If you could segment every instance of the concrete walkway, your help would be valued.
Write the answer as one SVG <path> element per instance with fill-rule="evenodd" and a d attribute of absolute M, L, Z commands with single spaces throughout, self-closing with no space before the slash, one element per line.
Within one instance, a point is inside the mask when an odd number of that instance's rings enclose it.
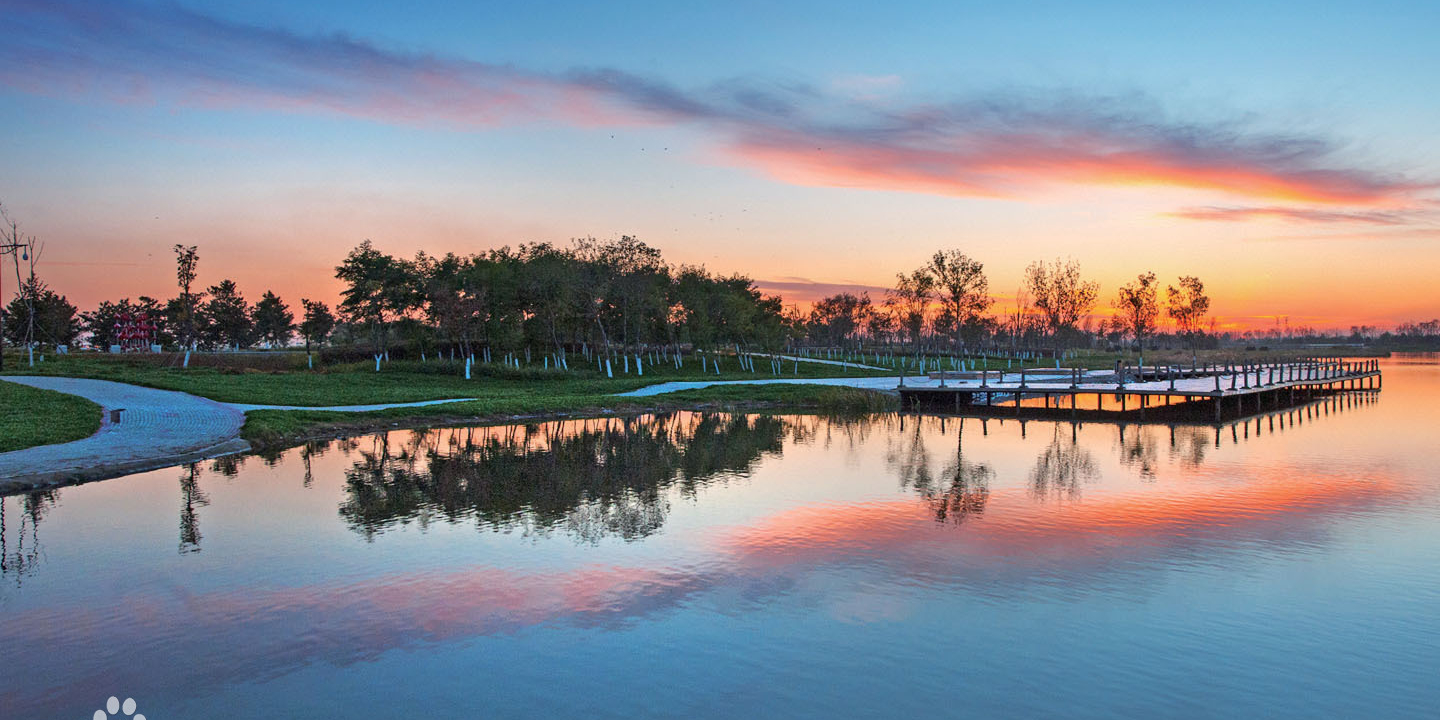
<path fill-rule="evenodd" d="M 235 403 L 221 403 L 231 408 L 244 412 L 255 410 L 299 410 L 341 412 L 365 412 L 398 408 L 427 406 L 469 401 L 479 398 L 456 398 L 450 399 L 397 403 L 339 406 L 322 406 L 270 405 Z"/>
<path fill-rule="evenodd" d="M 224 404 L 180 392 L 158 390 L 102 380 L 33 376 L 7 376 L 0 379 L 39 388 L 80 396 L 99 404 L 104 411 L 101 429 L 89 438 L 67 443 L 34 447 L 0 454 L 0 492 L 37 488 L 129 473 L 248 450 L 250 445 L 237 437 L 244 422 L 244 412 Z M 120 423 L 110 423 L 110 410 L 123 409 Z"/>
<path fill-rule="evenodd" d="M 893 391 L 899 387 L 899 376 L 886 377 L 826 378 L 778 378 L 742 380 L 690 381 L 672 381 L 649 386 L 632 391 L 616 394 L 621 397 L 645 397 L 684 390 L 727 385 L 757 385 L 782 384 L 818 385 L 848 387 L 884 391 Z M 930 382 L 926 377 L 906 377 L 906 385 Z"/>
<path fill-rule="evenodd" d="M 887 368 L 846 361 L 788 355 L 776 355 L 775 357 L 780 360 L 795 362 L 795 361 L 870 370 L 890 370 L 893 368 Z M 759 358 L 766 358 L 771 357 L 769 354 L 761 353 L 749 353 L 752 357 Z"/>
<path fill-rule="evenodd" d="M 714 386 L 733 385 L 798 384 L 836 386 L 882 391 L 896 391 L 900 386 L 898 376 L 878 377 L 830 378 L 775 378 L 743 380 L 689 381 L 676 381 L 660 383 L 617 395 L 623 397 L 645 397 L 684 390 Z M 940 387 L 940 380 L 922 376 L 905 376 L 906 387 Z M 1020 372 L 1002 373 L 991 371 L 995 374 L 987 382 L 997 386 L 997 393 L 1001 383 L 1019 383 Z M 979 380 L 964 381 L 952 378 L 946 381 L 948 386 L 979 386 Z M 1092 378 L 1111 375 L 1110 371 L 1085 371 L 1085 377 Z M 1039 382 L 1033 374 L 1028 381 L 1032 384 Z"/>
<path fill-rule="evenodd" d="M 249 444 L 238 437 L 247 411 L 264 409 L 357 412 L 442 404 L 466 400 L 455 399 L 400 403 L 317 407 L 223 403 L 180 392 L 155 389 L 103 380 L 37 376 L 0 376 L 1 380 L 79 396 L 101 405 L 103 412 L 102 428 L 93 436 L 68 443 L 40 446 L 0 454 L 0 493 L 86 481 L 174 465 L 249 450 Z M 110 423 L 110 411 L 123 408 L 120 423 Z"/>

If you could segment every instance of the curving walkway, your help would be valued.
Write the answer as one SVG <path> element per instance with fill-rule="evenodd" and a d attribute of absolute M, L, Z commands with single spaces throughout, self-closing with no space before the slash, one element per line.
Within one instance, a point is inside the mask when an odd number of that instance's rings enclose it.
<path fill-rule="evenodd" d="M 672 381 L 649 386 L 628 392 L 615 394 L 621 397 L 645 397 L 684 390 L 703 388 L 713 386 L 787 384 L 838 386 L 884 391 L 893 391 L 899 387 L 899 376 L 883 377 L 831 378 L 777 378 L 741 380 L 689 381 Z M 931 381 L 924 377 L 906 377 L 906 385 L 923 384 Z"/>
<path fill-rule="evenodd" d="M 91 437 L 68 443 L 40 446 L 0 454 L 0 493 L 79 482 L 169 466 L 249 450 L 249 444 L 238 437 L 247 411 L 264 409 L 357 412 L 441 404 L 465 400 L 457 399 L 402 403 L 317 407 L 223 403 L 181 392 L 154 389 L 110 381 L 46 376 L 0 376 L 1 380 L 83 397 L 102 406 L 103 416 L 101 429 Z M 110 411 L 123 408 L 120 423 L 110 423 Z"/>
<path fill-rule="evenodd" d="M 856 362 L 796 356 L 792 355 L 774 355 L 778 360 L 793 361 L 831 365 L 835 366 L 871 370 L 893 370 L 889 368 L 868 365 Z M 749 353 L 753 358 L 767 358 L 772 356 L 765 353 Z"/>
<path fill-rule="evenodd" d="M 227 406 L 245 412 L 256 410 L 296 410 L 342 412 L 365 412 L 398 408 L 427 406 L 469 401 L 479 398 L 455 398 L 447 399 L 398 403 L 337 406 L 317 406 L 279 405 L 246 404 L 242 403 L 221 403 Z"/>
<path fill-rule="evenodd" d="M 742 380 L 688 381 L 672 381 L 649 386 L 616 395 L 624 397 L 645 397 L 684 390 L 727 385 L 803 384 L 837 386 L 882 391 L 897 391 L 900 386 L 898 375 L 877 377 L 833 378 L 777 378 Z M 941 381 L 925 376 L 905 376 L 906 387 L 939 387 Z M 998 373 L 994 374 L 987 382 L 997 385 L 997 392 L 1002 391 L 998 386 L 1004 383 L 1019 383 L 1020 372 Z M 978 385 L 978 380 L 963 380 L 952 378 L 947 381 L 950 386 Z M 1108 371 L 1087 370 L 1084 375 L 1089 378 L 1108 377 L 1112 374 Z M 1036 383 L 1043 381 L 1032 375 L 1029 382 Z"/>
<path fill-rule="evenodd" d="M 102 380 L 33 376 L 5 376 L 2 380 L 84 397 L 100 405 L 104 411 L 101 429 L 89 438 L 62 444 L 39 446 L 0 454 L 0 492 L 47 486 L 151 469 L 250 449 L 248 444 L 237 437 L 245 419 L 242 411 L 214 401 L 179 392 L 153 389 Z M 110 411 L 123 408 L 120 423 L 110 423 Z"/>

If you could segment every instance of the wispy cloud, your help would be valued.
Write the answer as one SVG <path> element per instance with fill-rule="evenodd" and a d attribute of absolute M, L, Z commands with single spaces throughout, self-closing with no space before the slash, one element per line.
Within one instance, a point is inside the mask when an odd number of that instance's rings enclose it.
<path fill-rule="evenodd" d="M 1304 223 L 1333 224 L 1405 225 L 1421 218 L 1427 212 L 1419 210 L 1339 210 L 1275 206 L 1255 207 L 1204 206 L 1185 208 L 1165 214 L 1169 216 L 1192 220 L 1233 222 L 1257 220 L 1276 220 Z"/>
<path fill-rule="evenodd" d="M 547 117 L 574 124 L 658 122 L 698 126 L 712 135 L 730 159 L 787 182 L 972 196 L 1015 196 L 1052 184 L 1163 185 L 1223 191 L 1250 198 L 1386 208 L 1436 188 L 1435 182 L 1414 179 L 1341 158 L 1341 145 L 1316 135 L 1261 133 L 1245 122 L 1188 122 L 1170 117 L 1150 97 L 1005 90 L 941 100 L 822 91 L 806 84 L 731 80 L 692 90 L 615 69 L 591 68 L 551 74 L 437 54 L 394 50 L 342 34 L 314 35 L 239 23 L 171 6 L 75 0 L 0 0 L 11 29 L 0 49 L 0 83 L 32 92 L 100 97 L 109 101 L 252 107 L 338 114 L 401 124 L 453 126 L 464 130 Z"/>
<path fill-rule="evenodd" d="M 768 280 L 759 279 L 754 281 L 755 286 L 763 292 L 781 295 L 787 303 L 791 302 L 808 304 L 839 293 L 849 293 L 857 295 L 868 293 L 873 301 L 878 302 L 883 300 L 887 289 L 879 286 L 853 283 L 841 283 L 819 282 L 806 278 L 787 277 L 782 279 Z"/>
<path fill-rule="evenodd" d="M 1440 240 L 1440 227 L 1407 227 L 1378 229 L 1366 232 L 1312 233 L 1277 235 L 1253 238 L 1257 242 L 1316 241 L 1349 241 L 1372 242 L 1397 241 L 1425 241 Z"/>

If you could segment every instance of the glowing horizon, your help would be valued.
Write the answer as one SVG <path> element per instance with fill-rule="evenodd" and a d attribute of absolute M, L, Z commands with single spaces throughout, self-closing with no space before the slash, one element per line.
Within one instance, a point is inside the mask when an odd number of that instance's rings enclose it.
<path fill-rule="evenodd" d="M 1425 320 L 1440 314 L 1427 269 L 1440 263 L 1440 147 L 1425 129 L 1440 107 L 1420 92 L 1432 6 L 1317 18 L 1299 6 L 1262 12 L 1243 33 L 1209 15 L 1140 18 L 1121 7 L 1054 8 L 1041 20 L 1017 11 L 922 5 L 895 10 L 890 24 L 823 8 L 770 9 L 771 23 L 695 9 L 692 20 L 633 4 L 529 14 L 518 8 L 433 11 L 258 3 L 234 7 L 0 0 L 18 32 L 0 51 L 0 117 L 10 172 L 0 182 L 0 199 L 26 232 L 47 242 L 41 277 L 84 310 L 107 298 L 174 295 L 172 244 L 199 245 L 202 287 L 233 277 L 250 300 L 273 289 L 295 307 L 301 297 L 334 301 L 333 265 L 364 238 L 396 256 L 478 252 L 503 245 L 635 234 L 670 261 L 747 274 L 763 290 L 802 305 L 841 289 L 878 291 L 940 249 L 957 248 L 984 262 L 1000 306 L 1031 261 L 1073 256 L 1101 287 L 1100 315 L 1118 285 L 1151 270 L 1166 284 L 1185 274 L 1204 279 L 1221 329 L 1268 329 L 1280 319 L 1324 329 Z M 1314 80 L 1314 62 L 1336 63 L 1333 39 L 1342 31 L 1355 46 L 1329 80 Z M 976 23 L 1009 41 L 971 36 L 958 48 L 947 33 Z M 817 40 L 799 43 L 783 20 L 805 24 Z M 1171 36 L 1177 19 L 1197 29 L 1182 42 Z M 864 50 L 838 60 L 831 50 L 841 43 Z"/>

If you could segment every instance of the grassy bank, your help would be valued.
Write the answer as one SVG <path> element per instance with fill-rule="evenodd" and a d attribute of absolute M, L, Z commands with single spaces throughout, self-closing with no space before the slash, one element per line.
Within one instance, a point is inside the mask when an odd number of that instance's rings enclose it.
<path fill-rule="evenodd" d="M 898 409 L 898 399 L 881 393 L 840 387 L 813 385 L 748 385 L 701 388 L 655 396 L 624 398 L 605 393 L 520 393 L 450 404 L 356 413 L 300 410 L 296 411 L 261 410 L 248 412 L 242 436 L 258 447 L 284 446 L 311 439 L 398 427 L 441 425 L 510 423 L 562 417 L 598 416 L 684 409 L 738 411 L 806 411 L 845 414 L 876 412 Z"/>
<path fill-rule="evenodd" d="M 498 364 L 474 366 L 471 380 L 464 379 L 462 364 L 442 361 L 385 363 L 378 373 L 369 362 L 306 369 L 301 353 L 197 354 L 190 368 L 181 368 L 179 354 L 111 355 L 88 353 L 50 357 L 33 368 L 7 361 L 7 372 L 103 379 L 184 392 L 224 402 L 308 406 L 396 403 L 455 398 L 476 398 L 465 402 L 364 413 L 340 413 L 320 411 L 256 411 L 249 413 L 243 435 L 257 445 L 283 444 L 313 437 L 405 425 L 505 422 L 564 414 L 598 414 L 701 407 L 722 409 L 857 412 L 891 409 L 895 400 L 878 393 L 836 387 L 795 385 L 745 385 L 715 386 L 643 398 L 616 398 L 616 394 L 667 381 L 772 379 L 768 361 L 756 359 L 756 372 L 741 371 L 734 357 L 722 357 L 722 373 L 704 372 L 692 357 L 681 370 L 669 365 L 648 366 L 643 376 L 614 368 L 617 377 L 609 378 L 589 365 L 564 372 L 531 365 L 519 369 Z M 895 373 L 835 365 L 785 362 L 783 378 L 888 376 Z M 42 438 L 25 442 L 58 442 L 90 434 L 95 425 L 71 428 L 68 435 L 44 421 L 34 430 L 7 431 L 4 443 L 27 432 Z M 1201 364 L 1294 357 L 1280 352 L 1201 351 L 1195 360 Z M 1122 358 L 1134 363 L 1136 356 L 1086 351 L 1063 364 L 1106 369 Z M 38 405 L 7 401 L 4 406 L 13 424 L 26 426 Z M 1190 352 L 1147 352 L 1145 362 L 1190 364 Z M 991 359 L 990 369 L 1019 368 L 1022 363 Z M 1027 362 L 1026 367 L 1054 367 L 1053 359 Z M 83 417 L 99 422 L 97 410 Z"/>
<path fill-rule="evenodd" d="M 95 433 L 101 425 L 101 407 L 92 402 L 76 396 L 0 381 L 0 453 L 36 446 L 66 442 L 85 438 Z"/>
<path fill-rule="evenodd" d="M 463 364 L 446 362 L 390 362 L 375 372 L 373 363 L 356 363 L 306 370 L 267 370 L 252 368 L 244 356 L 234 358 L 232 366 L 179 368 L 175 358 L 162 355 L 116 356 L 97 354 L 77 354 L 50 358 L 32 368 L 7 363 L 7 371 L 16 374 L 39 374 L 111 380 L 161 389 L 182 391 L 223 402 L 315 406 L 391 403 L 473 397 L 505 402 L 519 395 L 567 397 L 581 395 L 605 395 L 633 390 L 655 383 L 680 380 L 731 380 L 771 378 L 766 360 L 756 360 L 757 372 L 740 371 L 733 358 L 724 358 L 721 374 L 701 372 L 698 362 L 688 360 L 683 370 L 666 365 L 647 367 L 643 376 L 616 369 L 614 379 L 587 367 L 564 372 L 533 367 L 511 368 L 496 364 L 476 364 L 470 381 L 463 377 Z M 882 376 L 889 373 L 803 362 L 787 364 L 782 378 Z"/>

